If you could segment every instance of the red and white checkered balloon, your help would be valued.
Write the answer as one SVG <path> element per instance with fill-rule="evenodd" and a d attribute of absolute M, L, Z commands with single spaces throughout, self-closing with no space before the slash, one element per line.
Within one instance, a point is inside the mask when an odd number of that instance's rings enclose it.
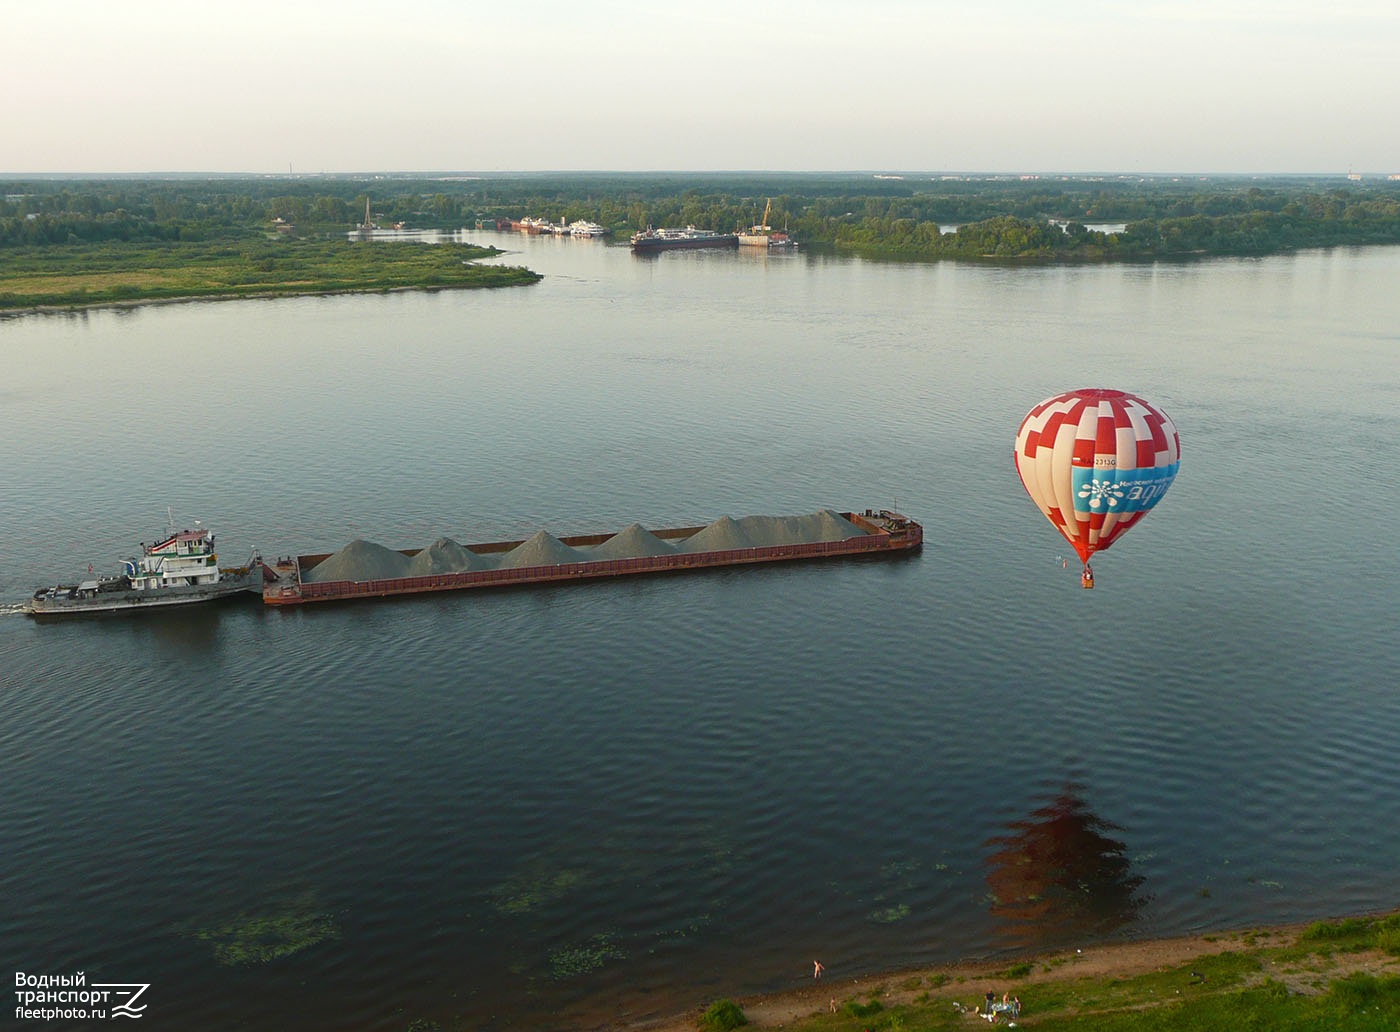
<path fill-rule="evenodd" d="M 1087 567 L 1091 554 L 1108 548 L 1153 508 L 1173 482 L 1180 465 L 1180 436 L 1171 419 L 1160 409 L 1141 398 L 1122 391 L 1096 388 L 1070 391 L 1041 401 L 1024 419 L 1017 434 L 1014 455 L 1018 472 L 1031 499 L 1069 542 Z"/>

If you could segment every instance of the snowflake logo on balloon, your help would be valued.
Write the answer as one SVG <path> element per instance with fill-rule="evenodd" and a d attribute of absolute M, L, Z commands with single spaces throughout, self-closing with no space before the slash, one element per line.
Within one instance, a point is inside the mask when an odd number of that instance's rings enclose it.
<path fill-rule="evenodd" d="M 1088 499 L 1090 508 L 1096 509 L 1105 504 L 1110 508 L 1116 508 L 1123 496 L 1123 489 L 1110 481 L 1093 479 L 1077 493 L 1080 499 Z"/>

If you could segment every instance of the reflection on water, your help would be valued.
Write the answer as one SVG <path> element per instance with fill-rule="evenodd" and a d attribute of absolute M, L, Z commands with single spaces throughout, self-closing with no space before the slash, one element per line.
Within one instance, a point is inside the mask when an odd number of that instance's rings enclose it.
<path fill-rule="evenodd" d="M 1067 784 L 1052 802 L 1007 825 L 1010 833 L 993 837 L 985 844 L 993 850 L 986 859 L 986 879 L 992 898 L 991 913 L 1001 921 L 997 936 L 1009 945 L 1042 947 L 1102 936 L 1133 922 L 1150 898 L 1139 893 L 1145 877 L 1133 874 L 1124 843 L 1109 835 L 1124 829 L 1095 815 L 1081 796 L 1081 785 Z"/>
<path fill-rule="evenodd" d="M 457 230 L 383 228 L 370 229 L 358 229 L 347 232 L 347 239 L 354 241 L 405 242 L 435 244 L 446 242 L 461 243 L 478 243 L 475 235 L 465 228 Z"/>

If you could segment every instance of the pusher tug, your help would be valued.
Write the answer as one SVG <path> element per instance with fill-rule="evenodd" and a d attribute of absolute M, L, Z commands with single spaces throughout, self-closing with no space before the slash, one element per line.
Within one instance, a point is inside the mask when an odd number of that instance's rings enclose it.
<path fill-rule="evenodd" d="M 175 530 L 173 518 L 168 534 L 156 544 L 142 544 L 142 555 L 122 561 L 122 573 L 114 576 L 99 576 L 71 584 L 37 589 L 26 608 L 31 615 L 42 616 L 141 610 L 154 607 L 208 602 L 242 592 L 261 592 L 263 577 L 262 563 L 255 552 L 245 567 L 224 569 L 218 568 L 214 535 L 196 521 L 194 530 Z"/>

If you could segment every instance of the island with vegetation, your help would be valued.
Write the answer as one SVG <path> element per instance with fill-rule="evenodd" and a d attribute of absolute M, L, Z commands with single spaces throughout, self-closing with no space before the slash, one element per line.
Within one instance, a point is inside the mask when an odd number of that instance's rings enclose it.
<path fill-rule="evenodd" d="M 591 221 L 608 228 L 617 242 L 648 226 L 694 226 L 730 232 L 767 218 L 799 240 L 805 250 L 897 261 L 1060 262 L 1191 260 L 1214 256 L 1261 256 L 1310 248 L 1400 243 L 1400 179 L 1344 177 L 1014 176 L 761 173 L 520 173 L 492 175 L 84 178 L 35 177 L 0 181 L 0 310 L 154 301 L 173 298 L 518 285 L 539 280 L 530 269 L 476 262 L 499 251 L 491 245 L 448 242 L 419 247 L 355 231 L 366 222 L 422 229 L 486 231 L 527 216 L 554 222 Z"/>
<path fill-rule="evenodd" d="M 327 219 L 302 228 L 281 213 L 302 208 L 227 182 L 212 188 L 145 180 L 115 183 L 2 184 L 6 195 L 0 202 L 0 312 L 137 304 L 176 300 L 261 297 L 401 290 L 430 290 L 516 286 L 537 283 L 542 276 L 524 267 L 480 262 L 504 253 L 497 247 L 448 239 L 426 246 L 384 241 L 375 233 L 360 232 L 352 216 L 340 210 L 317 212 Z"/>

